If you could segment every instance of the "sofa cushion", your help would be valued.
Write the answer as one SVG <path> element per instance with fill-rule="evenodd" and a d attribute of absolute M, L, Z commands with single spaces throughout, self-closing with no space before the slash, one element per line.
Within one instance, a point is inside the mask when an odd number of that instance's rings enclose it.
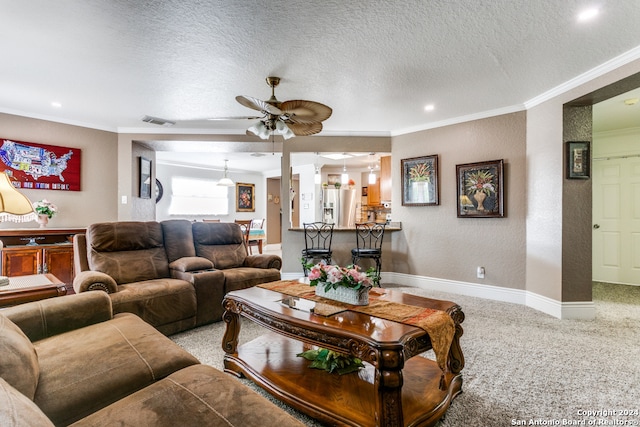
<path fill-rule="evenodd" d="M 54 427 L 51 422 L 34 402 L 12 387 L 4 380 L 0 377 L 0 425 L 4 427 L 26 427 L 31 426 Z"/>
<path fill-rule="evenodd" d="M 185 220 L 166 220 L 161 222 L 160 222 L 163 232 L 165 249 L 169 262 L 172 262 L 183 257 L 195 257 L 195 250 L 193 242 L 192 229 L 191 221 Z"/>
<path fill-rule="evenodd" d="M 157 278 L 169 277 L 169 263 L 164 247 L 162 227 L 158 222 L 145 222 L 126 221 L 122 222 L 98 223 L 89 226 L 86 233 L 88 264 L 90 269 L 107 273 L 119 284 L 142 281 Z"/>
<path fill-rule="evenodd" d="M 182 326 L 188 329 L 195 326 L 197 307 L 196 293 L 192 283 L 179 279 L 164 278 L 120 285 L 117 293 L 110 294 L 114 313 L 126 312 L 135 314 L 156 327 L 181 321 L 186 321 L 190 323 Z"/>
<path fill-rule="evenodd" d="M 75 330 L 34 343 L 40 362 L 40 377 L 34 401 L 56 425 L 71 423 L 92 413 L 185 367 L 199 363 L 198 360 L 136 316 L 128 313 L 121 313 L 109 321 Z"/>
<path fill-rule="evenodd" d="M 280 271 L 275 269 L 260 269 L 248 267 L 240 267 L 236 268 L 230 269 L 224 271 L 225 277 L 225 293 L 237 290 L 244 289 L 263 283 L 277 281 L 281 279 Z"/>
<path fill-rule="evenodd" d="M 30 399 L 33 399 L 38 384 L 39 372 L 39 366 L 38 359 L 35 348 L 23 331 L 4 315 L 0 312 L 0 376 L 21 393 Z"/>
<path fill-rule="evenodd" d="M 241 229 L 236 223 L 211 223 L 197 222 L 192 224 L 193 236 L 196 254 L 198 256 L 206 258 L 213 262 L 215 268 L 220 269 L 227 269 L 242 266 L 247 255 L 247 251 Z"/>
<path fill-rule="evenodd" d="M 303 424 L 268 400 L 228 375 L 212 367 L 204 365 L 197 365 L 183 369 L 152 385 L 115 403 L 104 409 L 76 423 L 73 427 L 88 426 L 119 425 L 140 426 L 228 426 L 251 427 L 276 426 L 281 427 L 301 427 Z"/>

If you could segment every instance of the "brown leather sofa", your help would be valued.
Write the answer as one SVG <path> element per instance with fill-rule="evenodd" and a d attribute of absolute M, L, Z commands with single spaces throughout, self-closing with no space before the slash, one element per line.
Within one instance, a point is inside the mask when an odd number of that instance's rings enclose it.
<path fill-rule="evenodd" d="M 86 233 L 74 235 L 74 259 L 76 275 L 73 284 L 76 293 L 94 290 L 105 291 L 111 296 L 114 313 L 127 312 L 134 313 L 167 335 L 220 320 L 223 312 L 222 300 L 227 291 L 245 288 L 280 279 L 281 258 L 275 255 L 249 255 L 239 225 L 231 223 L 195 223 L 185 220 L 170 220 L 159 222 L 152 221 L 146 222 L 127 221 L 91 224 Z"/>
<path fill-rule="evenodd" d="M 231 376 L 213 367 L 200 364 L 197 359 L 138 317 L 130 313 L 113 314 L 111 300 L 105 292 L 88 292 L 19 305 L 0 311 L 0 426 L 94 426 L 117 425 L 140 426 L 260 426 L 299 427 L 303 424 Z"/>

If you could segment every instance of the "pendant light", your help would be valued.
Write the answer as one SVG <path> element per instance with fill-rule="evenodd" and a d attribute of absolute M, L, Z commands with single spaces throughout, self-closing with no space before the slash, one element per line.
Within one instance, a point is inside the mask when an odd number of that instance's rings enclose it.
<path fill-rule="evenodd" d="M 315 185 L 321 184 L 321 176 L 320 169 L 318 165 L 318 157 L 319 153 L 316 152 L 316 161 L 314 165 L 315 166 L 314 183 Z"/>
<path fill-rule="evenodd" d="M 376 184 L 377 180 L 377 178 L 374 172 L 373 173 L 374 168 L 373 164 L 370 164 L 369 168 L 370 170 L 370 172 L 368 176 L 368 184 Z M 370 156 L 374 156 L 376 154 L 374 153 L 370 153 Z"/>
<path fill-rule="evenodd" d="M 348 185 L 349 181 L 349 176 L 346 169 L 346 156 L 344 160 L 343 158 L 343 172 L 341 175 L 341 184 L 344 185 Z M 345 153 L 344 153 L 345 155 L 347 154 Z"/>
<path fill-rule="evenodd" d="M 228 169 L 227 164 L 228 160 L 226 159 L 225 158 L 224 174 L 222 179 L 218 181 L 217 185 L 221 186 L 225 186 L 229 187 L 230 186 L 234 186 L 234 184 L 232 180 L 228 177 Z"/>

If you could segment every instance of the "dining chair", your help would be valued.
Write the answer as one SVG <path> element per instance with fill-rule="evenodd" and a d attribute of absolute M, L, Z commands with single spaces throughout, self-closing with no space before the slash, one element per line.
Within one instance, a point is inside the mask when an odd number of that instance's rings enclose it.
<path fill-rule="evenodd" d="M 251 225 L 252 220 L 235 220 L 234 222 L 240 226 L 242 231 L 243 236 L 245 241 L 245 246 L 248 248 L 249 237 Z"/>
<path fill-rule="evenodd" d="M 375 286 L 380 286 L 381 261 L 382 251 L 382 244 L 385 228 L 385 224 L 369 222 L 363 223 L 356 223 L 356 248 L 351 250 L 352 256 L 352 262 L 355 266 L 363 258 L 373 259 L 375 263 L 375 275 L 373 279 Z"/>
<path fill-rule="evenodd" d="M 248 243 L 248 249 L 252 255 L 253 247 L 257 247 L 260 254 L 262 254 L 264 235 L 260 236 L 262 238 L 256 239 L 252 239 L 251 232 L 250 233 Z M 260 219 L 255 219 L 251 220 L 250 230 L 262 230 L 263 228 L 265 219 L 264 218 Z M 264 233 L 264 231 L 261 232 Z"/>
<path fill-rule="evenodd" d="M 305 261 L 307 265 L 310 261 L 319 259 L 324 260 L 327 264 L 331 264 L 332 252 L 331 247 L 334 224 L 319 222 L 315 222 L 311 223 L 303 223 L 304 231 L 305 247 L 302 251 L 302 257 Z M 308 270 L 304 264 L 303 269 L 306 278 L 308 275 Z"/>

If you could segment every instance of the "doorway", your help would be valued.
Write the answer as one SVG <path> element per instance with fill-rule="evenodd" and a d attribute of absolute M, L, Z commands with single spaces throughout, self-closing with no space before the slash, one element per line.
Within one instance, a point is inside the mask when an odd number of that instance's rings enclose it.
<path fill-rule="evenodd" d="M 634 154 L 606 157 L 593 157 L 593 232 L 592 270 L 593 281 L 640 286 L 640 150 Z M 609 151 L 612 147 L 606 142 L 595 139 L 594 144 L 606 144 Z M 640 129 L 636 133 L 636 138 L 640 138 Z"/>
<path fill-rule="evenodd" d="M 640 105 L 637 105 L 640 97 L 640 88 L 636 88 L 597 103 L 593 107 L 594 130 L 593 134 L 592 179 L 592 281 L 608 283 L 640 286 L 640 127 Z"/>

